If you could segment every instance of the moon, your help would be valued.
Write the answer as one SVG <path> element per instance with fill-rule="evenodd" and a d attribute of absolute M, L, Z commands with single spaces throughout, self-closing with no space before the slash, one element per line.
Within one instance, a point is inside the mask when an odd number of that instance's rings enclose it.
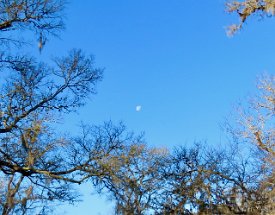
<path fill-rule="evenodd" d="M 141 111 L 141 105 L 137 105 L 136 108 L 137 113 L 138 112 Z"/>

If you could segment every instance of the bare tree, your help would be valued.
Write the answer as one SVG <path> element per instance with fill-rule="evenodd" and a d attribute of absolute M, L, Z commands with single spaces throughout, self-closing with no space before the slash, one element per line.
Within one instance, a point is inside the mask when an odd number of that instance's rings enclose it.
<path fill-rule="evenodd" d="M 217 170 L 218 166 L 223 165 L 222 156 L 216 156 L 213 151 L 204 154 L 202 145 L 197 145 L 189 149 L 185 147 L 176 148 L 170 158 L 170 161 L 163 175 L 166 187 L 162 191 L 161 196 L 156 200 L 159 207 L 157 214 L 197 214 L 198 212 L 203 213 L 213 213 L 215 204 L 214 200 L 222 191 L 221 186 L 217 186 L 222 179 L 219 174 L 221 173 L 220 169 Z"/>
<path fill-rule="evenodd" d="M 101 165 L 104 159 L 105 166 L 111 165 L 107 158 L 112 157 L 123 149 L 122 144 L 133 140 L 125 132 L 125 127 L 121 125 L 115 126 L 110 123 L 106 123 L 102 126 L 82 126 L 83 133 L 76 138 L 69 137 L 69 135 L 62 135 L 63 132 L 56 128 L 59 117 L 64 114 L 76 111 L 85 104 L 87 99 L 96 92 L 96 85 L 102 78 L 102 70 L 94 66 L 93 57 L 88 57 L 80 50 L 73 50 L 65 57 L 55 58 L 53 66 L 49 66 L 42 62 L 38 62 L 35 58 L 29 57 L 23 53 L 17 54 L 14 46 L 11 53 L 6 48 L 11 45 L 25 45 L 25 38 L 18 38 L 18 31 L 30 31 L 39 37 L 40 49 L 45 45 L 46 38 L 51 34 L 57 35 L 58 31 L 64 27 L 63 16 L 64 1 L 56 0 L 5 0 L 0 2 L 0 40 L 1 44 L 0 57 L 1 84 L 0 107 L 0 208 L 1 214 L 44 214 L 48 211 L 50 203 L 73 202 L 77 200 L 78 196 L 74 189 L 76 185 L 90 180 L 95 184 L 108 173 Z"/>
<path fill-rule="evenodd" d="M 158 197 L 159 191 L 164 187 L 162 173 L 161 169 L 166 165 L 166 163 L 168 152 L 166 149 L 148 148 L 142 139 L 142 138 L 129 145 L 124 147 L 122 154 L 118 154 L 109 160 L 113 164 L 109 170 L 111 172 L 104 177 L 99 185 L 98 189 L 106 188 L 110 194 L 110 198 L 116 202 L 115 214 L 145 214 L 154 209 L 153 204 L 153 200 Z"/>
<path fill-rule="evenodd" d="M 101 78 L 102 71 L 93 67 L 91 58 L 87 58 L 79 51 L 72 51 L 68 57 L 62 58 L 56 60 L 56 68 L 50 68 L 43 64 L 39 64 L 30 58 L 21 58 L 17 60 L 13 60 L 5 64 L 5 70 L 10 74 L 6 82 L 2 87 L 1 92 L 1 124 L 0 131 L 1 135 L 0 156 L 1 174 L 8 182 L 6 185 L 6 196 L 1 202 L 3 214 L 8 214 L 18 209 L 18 205 L 22 208 L 27 208 L 27 202 L 31 200 L 31 204 L 39 200 L 51 200 L 58 199 L 62 201 L 72 201 L 76 196 L 70 194 L 70 185 L 66 182 L 75 183 L 81 183 L 86 176 L 78 178 L 74 174 L 84 169 L 84 164 L 87 166 L 92 158 L 86 158 L 86 160 L 78 163 L 71 161 L 66 151 L 73 141 L 57 135 L 52 129 L 53 121 L 57 117 L 56 112 L 69 112 L 75 110 L 84 103 L 85 98 L 90 94 L 95 92 L 95 85 Z"/>
<path fill-rule="evenodd" d="M 0 30 L 1 34 L 0 39 L 0 43 L 2 46 L 6 44 L 7 45 L 14 44 L 18 45 L 28 40 L 20 38 L 18 32 L 21 31 L 31 31 L 35 33 L 39 44 L 39 48 L 42 49 L 47 39 L 48 35 L 52 34 L 57 36 L 58 31 L 62 30 L 64 28 L 63 17 L 63 10 L 65 6 L 65 1 L 61 0 L 4 0 L 0 2 Z"/>
<path fill-rule="evenodd" d="M 227 9 L 227 11 L 231 13 L 237 13 L 240 19 L 240 23 L 229 26 L 228 30 L 228 34 L 231 35 L 235 33 L 237 31 L 242 28 L 243 24 L 246 22 L 249 17 L 255 14 L 257 14 L 261 16 L 273 16 L 275 13 L 275 1 L 273 0 L 237 0 L 239 1 L 233 0 L 229 0 L 227 4 L 226 3 Z"/>
<path fill-rule="evenodd" d="M 74 186 L 86 182 L 90 182 L 95 185 L 111 175 L 110 169 L 114 167 L 113 157 L 120 156 L 125 150 L 124 144 L 129 144 L 135 141 L 133 135 L 125 133 L 125 126 L 121 125 L 115 126 L 110 123 L 106 123 L 102 126 L 83 126 L 83 132 L 78 137 L 70 138 L 61 137 L 53 132 L 49 132 L 49 128 L 42 128 L 40 133 L 29 135 L 28 131 L 35 132 L 34 130 L 29 130 L 23 134 L 25 139 L 21 140 L 22 136 L 17 137 L 12 135 L 12 139 L 8 138 L 4 139 L 1 148 L 1 175 L 4 182 L 0 192 L 3 194 L 0 201 L 0 208 L 3 214 L 24 214 L 45 213 L 51 204 L 50 203 L 58 204 L 62 202 L 67 202 L 72 203 L 78 200 L 78 195 Z"/>
<path fill-rule="evenodd" d="M 261 196 L 269 200 L 267 205 L 266 203 L 264 210 L 274 212 L 275 172 L 275 131 L 274 127 L 275 113 L 275 79 L 274 75 L 265 75 L 259 79 L 258 86 L 258 93 L 250 99 L 250 101 L 246 107 L 238 107 L 237 122 L 238 122 L 236 127 L 229 127 L 229 131 L 234 135 L 235 139 L 248 149 L 253 152 L 253 154 L 257 159 L 255 162 L 264 174 L 257 190 L 261 192 Z"/>
<path fill-rule="evenodd" d="M 166 166 L 163 175 L 163 187 L 159 191 L 159 195 L 153 200 L 156 214 L 188 214 L 192 215 L 203 214 L 245 214 L 249 215 L 264 214 L 268 214 L 266 210 L 268 203 L 268 199 L 261 188 L 262 180 L 266 173 L 261 169 L 260 165 L 255 165 L 256 159 L 249 154 L 242 154 L 242 151 L 236 148 L 228 150 L 225 149 L 218 151 L 200 144 L 190 148 L 182 147 L 176 149 L 170 156 L 170 160 Z"/>
<path fill-rule="evenodd" d="M 274 75 L 264 75 L 259 81 L 258 87 L 259 93 L 254 97 L 246 108 L 241 108 L 238 115 L 239 123 L 238 129 L 231 130 L 232 134 L 240 140 L 245 142 L 255 151 L 257 151 L 256 155 L 259 159 L 260 166 L 265 173 L 260 188 L 263 197 L 264 196 L 268 199 L 269 203 L 264 210 L 268 213 L 274 213 L 275 203 L 274 205 L 275 185 L 274 183 L 275 179 L 275 131 L 274 127 L 275 105 L 275 79 Z M 239 30 L 249 17 L 255 14 L 271 17 L 275 14 L 275 0 L 246 0 L 244 1 L 230 1 L 227 5 L 227 10 L 230 12 L 237 13 L 240 19 L 240 24 L 229 26 L 229 34 L 235 33 L 238 29 Z"/>

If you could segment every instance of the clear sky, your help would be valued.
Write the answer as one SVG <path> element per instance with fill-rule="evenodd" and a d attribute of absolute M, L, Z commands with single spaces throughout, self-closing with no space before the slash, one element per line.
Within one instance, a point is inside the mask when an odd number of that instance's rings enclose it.
<path fill-rule="evenodd" d="M 82 120 L 87 123 L 101 123 L 107 120 L 124 121 L 129 129 L 137 132 L 144 131 L 149 145 L 156 146 L 165 146 L 171 148 L 176 145 L 191 144 L 195 141 L 205 140 L 214 145 L 225 144 L 224 135 L 219 126 L 232 110 L 234 104 L 249 94 L 255 92 L 256 77 L 264 72 L 274 73 L 275 63 L 275 19 L 262 20 L 258 17 L 251 18 L 242 31 L 232 38 L 227 37 L 225 31 L 226 26 L 238 21 L 237 16 L 226 14 L 224 6 L 225 0 L 198 1 L 176 0 L 122 0 L 118 1 L 108 0 L 71 0 L 66 9 L 66 29 L 61 35 L 61 39 L 52 39 L 43 50 L 41 57 L 63 55 L 72 48 L 82 48 L 86 53 L 95 55 L 96 66 L 105 67 L 104 80 L 98 86 L 98 94 L 77 114 L 66 118 L 63 127 L 74 133 L 77 128 L 77 124 Z M 68 215 L 78 214 L 110 214 L 110 202 L 88 194 L 92 192 L 92 188 L 86 185 L 81 187 L 85 194 L 83 202 L 74 207 L 62 207 L 61 214 L 66 210 Z M 138 105 L 142 106 L 139 112 L 135 110 Z"/>

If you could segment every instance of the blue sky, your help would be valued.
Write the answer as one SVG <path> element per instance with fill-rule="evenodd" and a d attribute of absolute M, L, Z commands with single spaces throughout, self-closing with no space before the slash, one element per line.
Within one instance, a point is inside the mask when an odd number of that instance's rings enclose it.
<path fill-rule="evenodd" d="M 72 48 L 81 48 L 88 54 L 94 54 L 96 66 L 105 68 L 104 79 L 98 86 L 98 92 L 79 113 L 66 117 L 63 127 L 74 133 L 80 121 L 97 124 L 107 120 L 123 121 L 129 129 L 138 132 L 144 131 L 149 145 L 156 146 L 164 146 L 171 148 L 176 145 L 191 144 L 195 141 L 205 140 L 214 145 L 226 144 L 224 135 L 219 126 L 232 110 L 234 105 L 241 99 L 255 91 L 256 77 L 265 72 L 273 73 L 275 66 L 275 27 L 274 19 L 267 19 L 263 21 L 258 17 L 250 18 L 244 29 L 232 38 L 226 36 L 225 27 L 238 21 L 237 16 L 226 14 L 224 6 L 226 0 L 202 1 L 172 0 L 123 0 L 119 1 L 103 0 L 71 0 L 67 7 L 66 14 L 66 29 L 61 35 L 61 39 L 52 39 L 43 50 L 41 58 L 58 55 L 64 55 Z M 88 194 L 92 192 L 92 188 L 86 185 L 81 188 L 85 192 L 84 202 L 75 207 L 63 206 L 60 213 L 67 210 L 67 214 L 110 214 L 110 202 Z M 138 104 L 143 108 L 138 113 L 135 109 Z"/>

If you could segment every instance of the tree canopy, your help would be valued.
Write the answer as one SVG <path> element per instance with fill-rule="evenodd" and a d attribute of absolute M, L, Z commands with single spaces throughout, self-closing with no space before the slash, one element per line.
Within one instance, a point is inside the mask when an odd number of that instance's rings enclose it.
<path fill-rule="evenodd" d="M 81 131 L 75 136 L 67 134 L 61 129 L 57 129 L 56 125 L 61 116 L 77 111 L 86 104 L 88 98 L 96 94 L 98 84 L 103 78 L 103 69 L 96 67 L 93 56 L 87 55 L 80 49 L 73 49 L 65 56 L 56 56 L 50 65 L 25 53 L 23 47 L 28 46 L 28 40 L 18 33 L 28 31 L 38 40 L 40 52 L 52 35 L 57 37 L 64 26 L 64 9 L 67 2 L 60 0 L 5 0 L 0 2 L 0 90 L 0 211 L 3 215 L 14 214 L 52 214 L 51 204 L 73 203 L 79 200 L 77 185 L 87 183 L 91 188 L 107 195 L 115 203 L 114 214 L 188 214 L 192 215 L 205 214 L 274 214 L 274 195 L 275 135 L 274 124 L 275 102 L 275 76 L 268 75 L 259 80 L 258 93 L 253 99 L 248 108 L 242 108 L 238 113 L 239 126 L 228 129 L 233 137 L 232 145 L 219 149 L 214 149 L 202 143 L 195 143 L 192 147 L 180 146 L 171 151 L 165 148 L 151 147 L 147 144 L 143 135 L 138 135 L 128 131 L 123 123 L 115 124 L 110 121 L 97 125 L 83 123 L 80 127 Z M 275 4 L 272 0 L 248 0 L 244 1 L 231 1 L 228 5 L 229 12 L 237 12 L 241 20 L 240 24 L 231 30 L 239 29 L 249 16 L 256 13 L 273 15 Z"/>

